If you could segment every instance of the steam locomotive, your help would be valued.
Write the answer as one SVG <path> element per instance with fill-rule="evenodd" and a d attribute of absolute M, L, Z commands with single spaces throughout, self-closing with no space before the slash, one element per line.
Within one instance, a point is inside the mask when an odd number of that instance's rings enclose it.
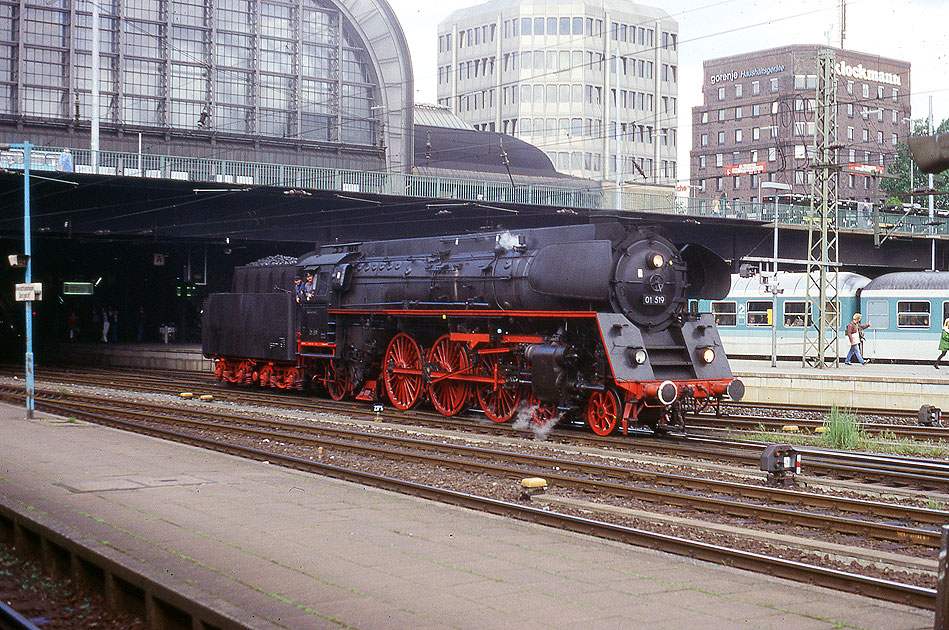
<path fill-rule="evenodd" d="M 582 225 L 346 244 L 330 244 L 291 263 L 254 263 L 235 269 L 233 292 L 209 295 L 203 311 L 203 353 L 215 362 L 215 376 L 223 382 L 289 389 L 325 389 L 332 399 L 386 400 L 401 411 L 427 400 L 441 415 L 452 416 L 475 406 L 494 422 L 508 421 L 520 411 L 542 424 L 564 417 L 587 424 L 598 435 L 645 426 L 659 432 L 683 424 L 683 412 L 743 397 L 742 381 L 733 378 L 712 316 L 687 308 L 698 299 L 720 299 L 730 287 L 729 267 L 719 256 L 695 243 L 677 247 L 660 228 L 608 220 Z M 294 275 L 314 272 L 313 297 L 298 304 L 293 289 Z"/>

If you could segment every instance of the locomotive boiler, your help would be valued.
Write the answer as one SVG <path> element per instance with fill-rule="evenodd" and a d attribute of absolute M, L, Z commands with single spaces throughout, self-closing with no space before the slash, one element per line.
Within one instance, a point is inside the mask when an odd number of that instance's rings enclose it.
<path fill-rule="evenodd" d="M 625 225 L 613 220 L 582 225 L 370 242 L 326 245 L 290 264 L 253 264 L 235 269 L 234 292 L 210 295 L 204 307 L 203 352 L 215 362 L 216 377 L 226 382 L 299 389 L 324 388 L 333 399 L 388 400 L 396 409 L 409 409 L 425 400 L 446 416 L 476 407 L 494 422 L 508 421 L 520 411 L 542 424 L 561 417 L 586 422 L 598 435 L 639 425 L 658 430 L 682 424 L 682 412 L 742 397 L 743 385 L 733 378 L 712 316 L 696 312 L 698 299 L 721 299 L 730 287 L 728 264 L 711 251 L 695 244 L 675 245 L 659 227 Z M 312 296 L 297 303 L 292 287 L 294 275 L 313 272 Z"/>

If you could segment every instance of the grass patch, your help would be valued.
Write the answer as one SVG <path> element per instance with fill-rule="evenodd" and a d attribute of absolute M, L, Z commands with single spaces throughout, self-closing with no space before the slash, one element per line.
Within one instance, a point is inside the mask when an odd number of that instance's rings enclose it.
<path fill-rule="evenodd" d="M 860 450 L 868 452 L 937 459 L 949 459 L 949 443 L 931 440 L 916 440 L 909 438 L 898 437 L 891 432 L 883 432 L 873 436 L 861 427 L 856 413 L 849 411 L 842 412 L 834 406 L 824 421 L 824 434 L 770 430 L 759 424 L 756 431 L 743 433 L 733 432 L 732 436 L 739 439 L 748 439 L 770 443 L 783 443 L 849 450 Z"/>
<path fill-rule="evenodd" d="M 837 406 L 833 406 L 824 423 L 824 430 L 821 441 L 824 447 L 851 450 L 865 450 L 869 440 L 869 436 L 859 425 L 859 421 L 855 413 L 851 411 L 841 411 Z"/>

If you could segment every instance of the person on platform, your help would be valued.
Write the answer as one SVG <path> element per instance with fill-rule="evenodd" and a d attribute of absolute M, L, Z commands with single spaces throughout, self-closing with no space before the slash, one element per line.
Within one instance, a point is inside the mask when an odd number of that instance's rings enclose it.
<path fill-rule="evenodd" d="M 850 365 L 854 357 L 861 365 L 867 362 L 861 355 L 860 350 L 861 330 L 868 328 L 870 324 L 861 324 L 862 315 L 859 313 L 855 313 L 852 320 L 847 326 L 845 332 L 851 346 L 849 351 L 845 360 L 845 365 Z"/>
<path fill-rule="evenodd" d="M 107 310 L 104 306 L 100 312 L 101 322 L 102 326 L 101 331 L 101 342 L 106 343 L 109 341 L 108 337 L 110 326 L 110 318 Z"/>
<path fill-rule="evenodd" d="M 938 348 L 940 353 L 933 366 L 938 370 L 940 362 L 949 350 L 949 317 L 947 317 L 943 324 L 941 335 Z"/>

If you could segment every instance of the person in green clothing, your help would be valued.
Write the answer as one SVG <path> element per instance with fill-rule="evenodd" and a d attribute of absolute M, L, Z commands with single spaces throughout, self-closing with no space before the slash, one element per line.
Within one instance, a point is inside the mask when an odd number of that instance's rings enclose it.
<path fill-rule="evenodd" d="M 940 362 L 949 350 L 949 316 L 944 321 L 938 349 L 941 351 L 934 364 L 934 368 L 938 369 Z"/>

